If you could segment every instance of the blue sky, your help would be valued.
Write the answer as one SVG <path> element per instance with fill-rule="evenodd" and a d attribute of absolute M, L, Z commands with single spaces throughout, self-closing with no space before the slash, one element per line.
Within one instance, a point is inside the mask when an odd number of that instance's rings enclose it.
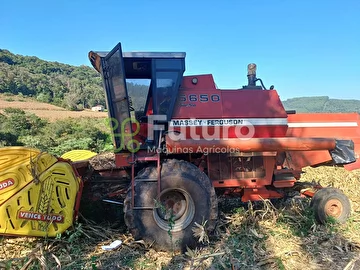
<path fill-rule="evenodd" d="M 283 99 L 299 96 L 312 96 L 327 95 L 333 98 L 360 99 L 360 1 L 321 0 L 315 1 L 305 0 L 211 1 L 168 1 L 156 0 L 150 1 L 124 0 L 110 1 L 72 0 L 37 1 L 19 0 L 18 1 L 2 1 L 0 13 L 0 48 L 7 49 L 18 54 L 33 55 L 45 60 L 56 61 L 75 65 L 88 64 L 87 53 L 91 50 L 109 50 L 120 41 L 124 51 L 183 51 L 187 52 L 186 65 L 186 74 L 205 74 L 212 73 L 219 88 L 225 89 L 238 88 L 247 83 L 246 74 L 247 63 L 254 62 L 258 65 L 258 75 L 267 87 L 273 84 Z"/>

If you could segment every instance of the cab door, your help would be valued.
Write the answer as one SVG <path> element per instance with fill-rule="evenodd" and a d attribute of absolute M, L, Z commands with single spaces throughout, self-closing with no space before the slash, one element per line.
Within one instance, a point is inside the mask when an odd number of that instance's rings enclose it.
<path fill-rule="evenodd" d="M 131 107 L 126 85 L 125 71 L 121 43 L 118 43 L 106 56 L 101 58 L 101 62 L 103 81 L 106 92 L 106 99 L 110 120 L 111 127 L 113 132 L 113 137 L 115 148 L 116 146 L 115 152 L 126 151 L 131 151 L 134 147 L 133 133 L 132 128 L 130 112 Z"/>

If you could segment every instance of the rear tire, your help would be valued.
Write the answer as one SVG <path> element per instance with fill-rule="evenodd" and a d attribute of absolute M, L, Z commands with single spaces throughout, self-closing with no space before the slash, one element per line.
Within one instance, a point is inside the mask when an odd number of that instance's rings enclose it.
<path fill-rule="evenodd" d="M 129 189 L 124 204 L 125 223 L 136 240 L 141 239 L 150 244 L 157 250 L 185 251 L 186 247 L 194 247 L 198 241 L 193 235 L 192 229 L 196 221 L 199 225 L 208 220 L 205 227 L 208 233 L 214 230 L 216 223 L 218 212 L 217 198 L 214 190 L 208 177 L 194 165 L 186 161 L 174 160 L 167 160 L 163 162 L 161 172 L 161 192 L 159 198 L 152 198 L 144 199 L 144 196 L 149 196 L 150 193 L 135 194 L 135 202 L 138 200 L 155 200 L 172 209 L 173 213 L 169 220 L 169 211 L 164 216 L 163 207 L 157 208 L 153 210 L 141 210 L 131 209 L 131 189 Z M 149 167 L 139 172 L 135 179 L 147 179 L 157 177 L 157 171 L 156 167 Z M 170 223 L 173 227 L 170 233 Z"/>
<path fill-rule="evenodd" d="M 351 211 L 351 206 L 350 202 L 348 198 L 341 190 L 334 188 L 323 188 L 316 192 L 313 198 L 312 197 L 311 205 L 314 211 L 315 218 L 319 223 L 323 224 L 327 223 L 329 217 L 333 218 L 339 223 L 345 223 L 350 215 Z"/>

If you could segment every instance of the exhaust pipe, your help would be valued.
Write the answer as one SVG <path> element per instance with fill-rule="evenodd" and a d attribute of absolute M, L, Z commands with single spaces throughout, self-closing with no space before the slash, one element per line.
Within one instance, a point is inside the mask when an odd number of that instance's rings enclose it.
<path fill-rule="evenodd" d="M 252 87 L 256 86 L 256 69 L 257 67 L 255 63 L 252 63 L 248 64 L 247 68 L 248 72 L 247 76 L 248 78 L 248 87 Z"/>

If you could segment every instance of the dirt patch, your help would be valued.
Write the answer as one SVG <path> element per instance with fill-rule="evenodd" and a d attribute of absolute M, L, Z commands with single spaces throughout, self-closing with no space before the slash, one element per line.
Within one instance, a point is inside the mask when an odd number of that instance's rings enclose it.
<path fill-rule="evenodd" d="M 89 110 L 81 111 L 69 111 L 43 110 L 24 110 L 26 111 L 34 114 L 41 118 L 45 118 L 52 122 L 58 120 L 70 118 L 107 118 L 108 114 L 105 112 L 94 112 Z"/>
<path fill-rule="evenodd" d="M 101 153 L 103 154 L 99 154 L 92 158 L 89 161 L 92 167 L 96 170 L 114 169 L 116 168 L 115 159 L 115 154 L 113 153 Z"/>
<path fill-rule="evenodd" d="M 32 113 L 38 116 L 38 117 L 47 119 L 52 122 L 57 120 L 71 118 L 81 118 L 85 117 L 94 118 L 108 118 L 108 112 L 97 112 L 89 110 L 77 111 L 70 111 L 60 107 L 46 103 L 38 102 L 32 99 L 28 98 L 22 98 L 15 96 L 6 96 L 2 95 L 0 98 L 0 113 L 3 113 L 3 110 L 7 108 L 14 108 L 21 109 L 29 113 Z"/>
<path fill-rule="evenodd" d="M 62 111 L 66 111 L 66 109 L 53 105 L 50 104 L 33 101 L 29 99 L 25 99 L 21 101 L 18 101 L 22 99 L 18 99 L 20 98 L 15 99 L 12 97 L 6 98 L 2 97 L 0 100 L 0 109 L 11 108 L 16 108 L 26 110 L 47 110 Z M 9 101 L 7 100 L 12 100 L 13 98 L 13 101 Z"/>

